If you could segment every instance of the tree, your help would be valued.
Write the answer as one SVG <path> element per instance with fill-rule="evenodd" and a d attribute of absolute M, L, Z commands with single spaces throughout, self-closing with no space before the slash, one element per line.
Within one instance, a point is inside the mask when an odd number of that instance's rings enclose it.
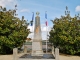
<path fill-rule="evenodd" d="M 13 16 L 16 14 L 16 10 L 8 10 L 7 12 L 6 8 L 1 7 L 0 10 L 0 54 L 7 54 L 12 53 L 13 48 L 16 47 L 18 48 L 22 46 L 25 41 L 25 40 L 30 32 L 28 28 L 27 28 L 29 24 L 26 20 L 22 19 L 21 21 L 18 17 Z"/>
<path fill-rule="evenodd" d="M 66 13 L 66 16 L 61 16 L 61 18 L 56 18 L 53 20 L 52 21 L 54 25 L 53 26 L 52 31 L 51 29 L 50 34 L 49 41 L 53 43 L 55 47 L 59 47 L 60 48 L 60 52 L 70 54 L 76 54 L 80 53 L 80 22 L 79 18 L 78 20 L 79 16 L 72 17 L 71 18 L 70 13 Z M 68 12 L 69 12 L 69 11 L 68 10 Z"/>

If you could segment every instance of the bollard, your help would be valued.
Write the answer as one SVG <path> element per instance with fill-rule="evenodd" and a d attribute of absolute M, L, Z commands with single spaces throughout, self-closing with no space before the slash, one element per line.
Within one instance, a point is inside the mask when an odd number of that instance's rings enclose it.
<path fill-rule="evenodd" d="M 59 48 L 55 48 L 55 60 L 59 60 Z"/>
<path fill-rule="evenodd" d="M 24 54 L 27 54 L 27 46 L 24 46 Z"/>
<path fill-rule="evenodd" d="M 55 46 L 52 46 L 52 53 L 55 58 L 54 47 Z"/>
<path fill-rule="evenodd" d="M 17 52 L 17 48 L 14 48 L 13 51 L 13 60 L 18 60 Z"/>

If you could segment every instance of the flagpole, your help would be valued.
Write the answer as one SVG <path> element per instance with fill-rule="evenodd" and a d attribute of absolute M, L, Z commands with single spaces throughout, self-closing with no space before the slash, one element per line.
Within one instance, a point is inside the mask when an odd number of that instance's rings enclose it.
<path fill-rule="evenodd" d="M 33 32 L 34 34 L 33 27 L 32 25 L 32 35 L 33 33 L 32 38 L 32 43 L 33 41 L 33 37 L 34 36 Z"/>
<path fill-rule="evenodd" d="M 47 52 L 47 33 L 46 35 L 46 54 Z M 47 32 L 47 25 L 46 27 L 46 34 Z"/>
<path fill-rule="evenodd" d="M 48 35 L 47 30 L 47 12 L 46 14 L 47 10 L 45 13 L 45 17 L 46 21 L 45 24 L 46 22 L 46 54 L 47 52 L 47 33 Z"/>

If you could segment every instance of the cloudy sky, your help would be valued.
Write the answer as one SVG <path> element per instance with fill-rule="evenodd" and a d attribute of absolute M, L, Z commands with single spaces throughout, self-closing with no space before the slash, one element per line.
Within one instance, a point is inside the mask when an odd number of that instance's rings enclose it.
<path fill-rule="evenodd" d="M 40 16 L 39 14 L 40 18 L 41 22 L 40 20 L 41 24 L 42 36 L 42 39 L 46 39 L 47 37 L 46 36 L 46 32 L 45 17 L 45 11 L 47 11 L 47 17 L 48 25 L 47 30 L 50 31 L 50 30 L 53 25 L 51 21 L 49 20 L 54 20 L 56 16 L 57 17 L 59 18 L 61 15 L 66 15 L 64 14 L 65 10 L 65 7 L 68 6 L 68 10 L 69 10 L 72 17 L 74 17 L 76 13 L 76 16 L 79 12 L 80 14 L 80 0 L 0 0 L 0 5 L 4 7 L 7 7 L 9 9 L 14 9 L 14 5 L 18 4 L 17 5 L 17 13 L 19 18 L 22 18 L 20 17 L 25 16 L 25 19 L 29 21 L 32 19 L 32 12 L 34 12 L 34 18 L 36 16 L 36 12 L 39 11 L 40 12 Z M 31 25 L 30 27 L 29 25 L 30 30 L 32 31 L 33 30 Z M 31 34 L 28 36 L 32 38 L 33 34 Z"/>

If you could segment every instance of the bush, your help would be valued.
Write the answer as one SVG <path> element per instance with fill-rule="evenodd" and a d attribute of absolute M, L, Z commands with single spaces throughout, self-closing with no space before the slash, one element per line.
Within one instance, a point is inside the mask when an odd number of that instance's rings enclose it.
<path fill-rule="evenodd" d="M 16 47 L 17 47 L 17 48 L 22 46 L 25 41 L 25 40 L 27 37 L 29 33 L 29 29 L 27 29 L 28 23 L 27 24 L 26 20 L 22 19 L 24 20 L 20 20 L 18 17 L 14 17 L 15 11 L 16 10 L 8 10 L 7 12 L 6 8 L 2 8 L 1 6 L 0 11 L 0 54 L 8 54 L 12 53 L 13 48 Z"/>
<path fill-rule="evenodd" d="M 76 19 L 79 17 L 76 17 L 76 16 L 72 18 L 70 15 L 70 14 L 65 15 L 67 16 L 61 16 L 61 18 L 57 18 L 53 20 L 55 21 L 52 21 L 54 25 L 53 26 L 52 31 L 51 29 L 50 34 L 49 41 L 53 43 L 55 47 L 59 47 L 60 48 L 60 52 L 74 55 L 75 54 L 76 54 L 80 53 L 80 20 Z"/>

